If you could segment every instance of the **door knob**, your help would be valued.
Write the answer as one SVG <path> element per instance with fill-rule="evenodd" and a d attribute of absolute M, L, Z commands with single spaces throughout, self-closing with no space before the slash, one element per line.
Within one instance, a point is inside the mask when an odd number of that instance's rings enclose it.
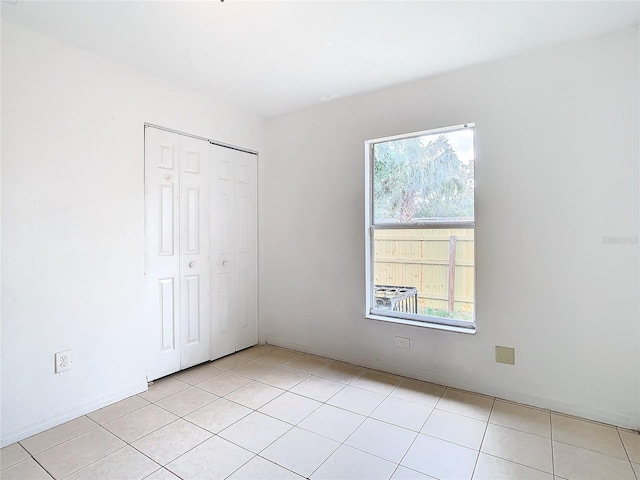
<path fill-rule="evenodd" d="M 223 260 L 222 262 L 222 266 L 225 267 L 228 265 L 228 261 L 227 260 Z"/>
<path fill-rule="evenodd" d="M 196 263 L 192 261 L 188 264 L 189 268 L 194 268 L 196 265 Z"/>

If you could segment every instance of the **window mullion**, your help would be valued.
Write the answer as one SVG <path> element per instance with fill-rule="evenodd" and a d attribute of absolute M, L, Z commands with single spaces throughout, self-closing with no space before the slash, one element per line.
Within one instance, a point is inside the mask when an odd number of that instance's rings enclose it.
<path fill-rule="evenodd" d="M 400 229 L 471 229 L 475 228 L 475 222 L 460 222 L 452 223 L 434 222 L 432 223 L 374 223 L 370 225 L 373 230 Z"/>

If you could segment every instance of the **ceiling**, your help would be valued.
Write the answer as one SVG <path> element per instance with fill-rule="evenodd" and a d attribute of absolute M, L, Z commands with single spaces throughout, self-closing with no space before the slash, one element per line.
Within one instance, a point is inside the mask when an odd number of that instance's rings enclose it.
<path fill-rule="evenodd" d="M 361 93 L 430 76 L 471 65 L 542 48 L 566 41 L 639 25 L 640 5 L 637 1 L 612 2 L 602 1 L 515 1 L 507 2 L 473 1 L 248 1 L 236 0 L 216 1 L 52 1 L 2 0 L 2 18 L 187 88 L 222 99 L 242 109 L 267 117 L 299 109 L 337 98 Z"/>

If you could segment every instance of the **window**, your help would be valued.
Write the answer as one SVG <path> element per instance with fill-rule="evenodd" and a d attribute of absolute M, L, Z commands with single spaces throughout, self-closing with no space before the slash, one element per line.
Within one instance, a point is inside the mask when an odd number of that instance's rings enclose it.
<path fill-rule="evenodd" d="M 475 226 L 474 203 L 475 127 L 472 123 L 458 126 L 366 141 L 365 145 L 367 188 L 366 226 L 367 304 L 366 316 L 370 318 L 471 333 L 475 333 Z"/>

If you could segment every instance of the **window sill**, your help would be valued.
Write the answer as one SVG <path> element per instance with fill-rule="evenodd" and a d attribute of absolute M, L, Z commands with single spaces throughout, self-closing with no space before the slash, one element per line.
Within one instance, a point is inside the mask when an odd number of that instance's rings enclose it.
<path fill-rule="evenodd" d="M 407 325 L 425 328 L 448 331 L 467 334 L 476 334 L 476 329 L 474 325 L 473 328 L 467 328 L 448 325 L 437 323 L 431 323 L 427 321 L 418 321 L 371 314 L 369 314 L 364 317 L 366 319 Z"/>

